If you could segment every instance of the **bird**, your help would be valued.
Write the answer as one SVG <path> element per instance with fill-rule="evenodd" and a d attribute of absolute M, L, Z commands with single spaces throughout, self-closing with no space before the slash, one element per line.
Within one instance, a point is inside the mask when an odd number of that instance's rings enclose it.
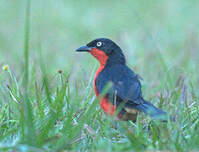
<path fill-rule="evenodd" d="M 166 112 L 158 108 L 148 101 L 143 98 L 140 79 L 138 74 L 137 74 L 127 66 L 126 59 L 124 54 L 122 50 L 116 43 L 111 40 L 107 38 L 98 38 L 93 40 L 87 44 L 80 47 L 75 51 L 80 52 L 88 52 L 95 58 L 99 61 L 100 65 L 95 75 L 94 80 L 94 88 L 96 97 L 100 99 L 100 107 L 102 108 L 106 115 L 115 116 L 120 120 L 127 121 L 132 120 L 130 121 L 136 122 L 138 113 L 142 112 L 151 117 L 153 119 L 151 120 L 167 121 L 168 117 Z M 109 86 L 106 92 L 103 92 L 107 86 Z"/>

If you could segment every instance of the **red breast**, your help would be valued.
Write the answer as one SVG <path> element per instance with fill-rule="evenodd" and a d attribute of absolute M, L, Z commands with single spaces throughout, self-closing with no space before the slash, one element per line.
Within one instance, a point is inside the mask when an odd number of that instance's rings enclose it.
<path fill-rule="evenodd" d="M 94 82 L 95 93 L 98 98 L 99 96 L 99 95 L 96 85 L 96 80 L 101 71 L 103 70 L 106 64 L 108 57 L 105 53 L 95 48 L 94 48 L 89 52 L 100 62 L 100 66 L 97 71 L 95 75 Z M 112 106 L 114 105 L 110 102 L 109 102 L 107 97 L 103 97 L 100 101 L 100 105 L 102 109 L 103 109 L 106 114 L 108 114 L 113 115 L 115 110 L 115 106 Z"/>

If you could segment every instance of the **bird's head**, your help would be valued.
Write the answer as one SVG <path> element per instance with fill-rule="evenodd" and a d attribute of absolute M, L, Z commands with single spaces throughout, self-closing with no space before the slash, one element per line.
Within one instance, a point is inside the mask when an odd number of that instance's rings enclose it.
<path fill-rule="evenodd" d="M 80 52 L 88 52 L 92 54 L 100 63 L 101 65 L 110 64 L 125 64 L 125 58 L 123 53 L 121 49 L 116 43 L 109 39 L 105 38 L 99 38 L 90 42 L 86 45 L 82 46 L 75 51 Z"/>

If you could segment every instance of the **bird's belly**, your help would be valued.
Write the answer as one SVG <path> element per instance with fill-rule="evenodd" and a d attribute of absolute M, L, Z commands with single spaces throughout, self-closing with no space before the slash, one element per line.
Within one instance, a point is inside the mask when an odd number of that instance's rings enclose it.
<path fill-rule="evenodd" d="M 126 121 L 133 120 L 131 121 L 136 122 L 137 118 L 137 113 L 132 114 L 134 113 L 129 113 L 127 112 L 123 114 L 118 114 L 117 117 L 121 120 Z"/>
<path fill-rule="evenodd" d="M 123 108 L 125 109 L 125 113 L 121 113 L 117 114 L 117 118 L 124 121 L 133 120 L 131 121 L 136 122 L 138 111 L 134 109 L 129 109 Z M 115 107 L 111 102 L 109 102 L 107 97 L 103 97 L 100 102 L 100 106 L 104 111 L 106 115 L 110 115 L 113 116 L 116 109 L 116 105 Z"/>
<path fill-rule="evenodd" d="M 107 97 L 103 97 L 100 102 L 100 106 L 104 111 L 107 115 L 109 115 L 113 116 L 116 108 L 111 102 L 109 102 Z"/>

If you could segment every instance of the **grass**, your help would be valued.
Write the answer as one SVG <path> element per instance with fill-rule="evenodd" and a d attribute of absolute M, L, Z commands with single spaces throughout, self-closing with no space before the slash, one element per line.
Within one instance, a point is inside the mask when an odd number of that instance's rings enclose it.
<path fill-rule="evenodd" d="M 35 0 L 31 1 L 10 2 L 6 1 L 0 2 L 6 6 L 11 6 L 6 9 L 2 8 L 0 12 L 0 17 L 4 22 L 0 22 L 0 56 L 0 64 L 3 68 L 0 73 L 0 151 L 66 151 L 70 150 L 79 151 L 152 151 L 158 150 L 189 151 L 199 149 L 199 110 L 198 106 L 199 90 L 197 85 L 199 81 L 198 74 L 199 57 L 198 50 L 198 21 L 194 15 L 199 8 L 194 1 L 175 1 L 169 0 L 165 2 L 155 1 L 128 1 L 124 4 L 108 1 L 82 1 L 78 3 L 73 1 L 51 2 L 46 3 Z M 143 92 L 144 97 L 159 107 L 176 117 L 176 122 L 161 123 L 152 121 L 143 114 L 139 114 L 137 122 L 116 122 L 111 118 L 106 116 L 99 107 L 99 101 L 95 98 L 93 86 L 93 77 L 98 65 L 93 58 L 85 54 L 74 55 L 76 48 L 92 39 L 103 36 L 115 40 L 125 51 L 129 66 L 142 76 Z M 109 6 L 113 5 L 111 13 Z M 90 3 L 90 9 L 86 9 Z"/>

